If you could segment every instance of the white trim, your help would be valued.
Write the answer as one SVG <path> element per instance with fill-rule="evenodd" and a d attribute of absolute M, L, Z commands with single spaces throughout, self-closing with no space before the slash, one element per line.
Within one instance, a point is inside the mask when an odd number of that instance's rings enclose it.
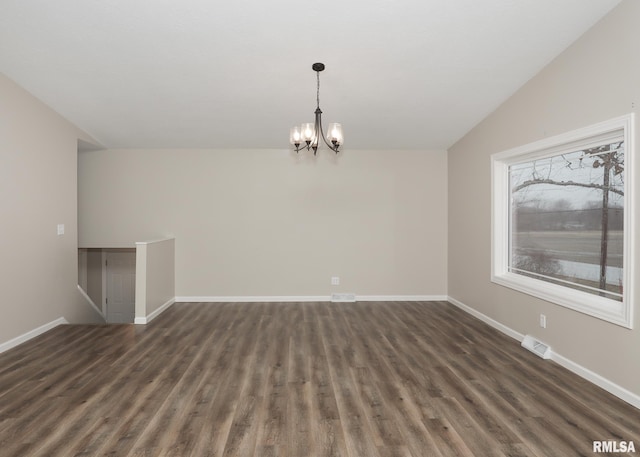
<path fill-rule="evenodd" d="M 101 297 L 101 305 L 105 319 L 108 313 L 107 304 L 107 252 L 104 248 L 101 251 Z"/>
<path fill-rule="evenodd" d="M 0 353 L 4 352 L 23 343 L 44 333 L 60 325 L 69 324 L 69 323 L 63 316 L 49 323 L 43 325 L 37 328 L 23 334 L 8 341 L 4 343 L 0 344 Z"/>
<path fill-rule="evenodd" d="M 459 308 L 475 317 L 501 332 L 515 339 L 521 343 L 526 335 L 520 333 L 501 323 L 468 306 L 461 302 L 449 296 L 448 301 Z"/>
<path fill-rule="evenodd" d="M 135 242 L 135 245 L 146 245 L 158 243 L 173 240 L 175 240 L 175 237 L 169 237 L 165 238 L 147 241 L 141 241 Z"/>
<path fill-rule="evenodd" d="M 635 407 L 640 409 L 640 395 L 632 392 L 624 388 L 596 373 L 557 353 L 552 350 L 550 359 L 577 375 L 594 384 Z M 449 302 L 491 326 L 501 332 L 515 339 L 520 342 L 524 339 L 524 335 L 495 320 L 455 299 L 452 297 L 448 297 Z"/>
<path fill-rule="evenodd" d="M 106 319 L 106 318 L 102 311 L 94 302 L 91 298 L 86 292 L 80 285 L 77 285 L 78 289 L 83 297 L 100 316 L 104 319 Z"/>
<path fill-rule="evenodd" d="M 633 162 L 635 153 L 634 134 L 634 113 L 548 138 L 491 155 L 491 281 L 495 283 L 615 324 L 629 329 L 633 328 L 634 292 L 634 206 L 632 201 L 636 177 Z M 509 222 L 510 215 L 509 200 L 511 196 L 509 185 L 509 166 L 541 158 L 555 156 L 567 151 L 578 150 L 617 139 L 624 139 L 625 147 L 624 237 L 624 255 L 623 259 L 624 283 L 623 298 L 622 302 L 549 282 L 509 272 L 509 239 L 510 235 Z"/>
<path fill-rule="evenodd" d="M 325 295 L 321 296 L 176 296 L 175 302 L 218 303 L 226 302 L 235 303 L 249 302 L 247 303 L 260 302 L 327 302 L 331 301 L 331 295 Z M 380 295 L 378 296 L 356 295 L 356 301 L 382 301 L 386 302 L 397 301 L 445 301 L 449 298 L 445 295 Z"/>
<path fill-rule="evenodd" d="M 580 312 L 627 328 L 632 328 L 632 323 L 628 318 L 630 311 L 633 307 L 631 303 L 625 303 L 559 285 L 546 282 L 518 274 L 508 272 L 491 279 L 495 283 L 507 287 Z"/>
<path fill-rule="evenodd" d="M 135 317 L 134 324 L 144 325 L 147 324 L 171 306 L 176 302 L 176 298 L 172 298 L 166 302 L 157 309 L 145 317 Z"/>
<path fill-rule="evenodd" d="M 233 303 L 252 302 L 305 302 L 330 301 L 330 295 L 324 296 L 176 296 L 176 302 L 217 303 L 228 302 Z"/>
<path fill-rule="evenodd" d="M 493 154 L 498 160 L 513 163 L 518 163 L 538 158 L 548 157 L 557 155 L 568 150 L 578 150 L 595 146 L 609 141 L 614 142 L 620 137 L 619 130 L 629 131 L 633 128 L 634 112 L 629 114 L 564 133 L 543 139 L 498 153 Z M 628 143 L 625 137 L 625 150 L 633 152 Z"/>
<path fill-rule="evenodd" d="M 640 409 L 640 395 L 634 393 L 618 385 L 598 374 L 584 367 L 561 355 L 551 351 L 551 359 L 568 370 L 605 390 L 635 407 Z"/>
<path fill-rule="evenodd" d="M 384 302 L 403 301 L 426 301 L 430 302 L 435 301 L 447 301 L 448 297 L 445 295 L 379 295 L 372 295 L 370 296 L 365 295 L 361 296 L 356 296 L 357 301 L 380 301 Z"/>

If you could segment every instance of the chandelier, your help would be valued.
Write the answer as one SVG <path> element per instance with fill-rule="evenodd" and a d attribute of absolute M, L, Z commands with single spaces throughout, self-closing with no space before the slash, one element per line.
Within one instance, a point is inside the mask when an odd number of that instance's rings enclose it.
<path fill-rule="evenodd" d="M 296 153 L 305 148 L 308 150 L 312 149 L 315 156 L 321 139 L 327 146 L 337 154 L 340 146 L 343 142 L 343 134 L 341 125 L 338 123 L 329 123 L 328 136 L 325 137 L 322 126 L 321 116 L 322 112 L 319 106 L 320 77 L 320 72 L 324 70 L 325 66 L 323 63 L 314 63 L 311 68 L 317 73 L 317 107 L 315 111 L 315 123 L 303 123 L 300 127 L 296 126 L 291 128 L 290 133 L 290 143 L 294 146 Z"/>

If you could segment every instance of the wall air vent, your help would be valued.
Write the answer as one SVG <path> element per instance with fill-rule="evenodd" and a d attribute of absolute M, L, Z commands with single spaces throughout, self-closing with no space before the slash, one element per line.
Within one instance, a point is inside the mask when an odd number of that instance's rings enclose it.
<path fill-rule="evenodd" d="M 332 294 L 331 295 L 331 302 L 356 302 L 356 298 L 355 294 L 351 293 L 334 293 Z"/>
<path fill-rule="evenodd" d="M 544 359 L 551 359 L 551 348 L 546 344 L 536 339 L 530 335 L 526 335 L 522 341 L 521 346 L 535 354 Z"/>

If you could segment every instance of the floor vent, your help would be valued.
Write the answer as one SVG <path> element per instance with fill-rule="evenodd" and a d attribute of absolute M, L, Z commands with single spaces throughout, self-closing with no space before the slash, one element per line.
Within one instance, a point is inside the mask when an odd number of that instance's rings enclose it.
<path fill-rule="evenodd" d="M 356 298 L 355 294 L 351 293 L 333 293 L 335 294 L 331 294 L 331 302 L 356 302 Z"/>
<path fill-rule="evenodd" d="M 526 335 L 523 340 L 521 344 L 524 348 L 544 359 L 551 359 L 551 348 L 546 344 L 536 339 L 530 335 Z"/>

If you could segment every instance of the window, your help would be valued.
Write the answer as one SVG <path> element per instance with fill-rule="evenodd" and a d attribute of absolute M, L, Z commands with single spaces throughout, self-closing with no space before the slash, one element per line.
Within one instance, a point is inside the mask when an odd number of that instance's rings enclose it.
<path fill-rule="evenodd" d="M 492 281 L 496 283 L 629 328 L 632 322 L 632 193 L 633 114 L 492 155 Z"/>

